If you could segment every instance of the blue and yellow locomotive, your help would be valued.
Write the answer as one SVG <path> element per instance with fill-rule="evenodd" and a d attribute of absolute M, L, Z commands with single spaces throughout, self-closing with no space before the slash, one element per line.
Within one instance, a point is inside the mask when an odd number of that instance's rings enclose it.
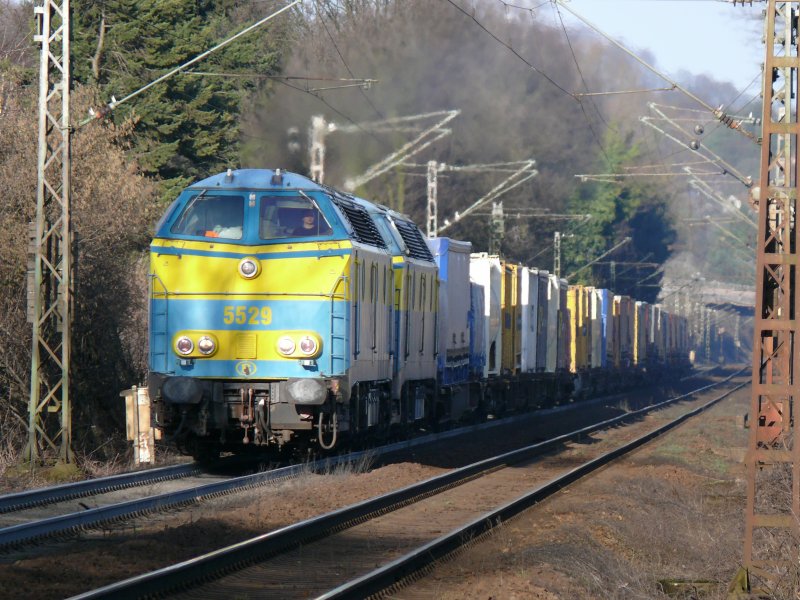
<path fill-rule="evenodd" d="M 318 184 L 302 176 L 277 170 L 230 170 L 194 184 L 182 192 L 160 221 L 151 249 L 149 392 L 155 426 L 188 452 L 200 455 L 250 446 L 332 449 L 346 437 L 383 439 L 398 430 L 425 428 L 449 421 L 547 406 L 575 398 L 638 384 L 667 369 L 687 368 L 689 343 L 686 319 L 610 291 L 572 285 L 559 277 L 482 253 L 471 253 L 470 243 L 443 238 L 426 240 L 413 221 L 387 208 Z"/>
<path fill-rule="evenodd" d="M 329 450 L 346 434 L 380 433 L 432 419 L 436 412 L 436 331 L 438 282 L 434 260 L 417 226 L 399 214 L 291 173 L 254 169 L 229 171 L 198 182 L 183 191 L 160 221 L 151 248 L 150 336 L 149 390 L 156 426 L 193 454 L 211 453 L 247 444 L 301 447 L 315 444 Z"/>

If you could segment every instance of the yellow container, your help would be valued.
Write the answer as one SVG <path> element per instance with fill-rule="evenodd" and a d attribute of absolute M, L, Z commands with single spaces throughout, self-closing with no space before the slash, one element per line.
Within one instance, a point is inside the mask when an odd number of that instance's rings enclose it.
<path fill-rule="evenodd" d="M 569 312 L 570 344 L 570 371 L 575 373 L 590 368 L 589 354 L 590 346 L 590 328 L 591 320 L 589 312 L 589 299 L 590 289 L 580 285 L 576 285 L 568 287 L 567 300 L 567 305 Z"/>
<path fill-rule="evenodd" d="M 521 324 L 520 297 L 521 289 L 520 278 L 523 270 L 520 265 L 504 262 L 503 266 L 502 285 L 501 295 L 502 299 L 501 316 L 502 328 L 502 372 L 513 374 L 519 372 L 521 357 Z"/>

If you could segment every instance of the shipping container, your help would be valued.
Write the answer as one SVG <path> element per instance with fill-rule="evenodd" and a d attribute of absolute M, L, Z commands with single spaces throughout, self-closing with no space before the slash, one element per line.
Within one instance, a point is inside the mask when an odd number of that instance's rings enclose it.
<path fill-rule="evenodd" d="M 537 270 L 524 267 L 522 271 L 520 301 L 521 323 L 521 337 L 520 344 L 521 348 L 520 371 L 528 373 L 536 372 L 536 358 L 538 340 L 537 336 L 539 307 L 539 276 Z"/>
<path fill-rule="evenodd" d="M 483 373 L 483 378 L 499 375 L 501 371 L 502 333 L 501 318 L 503 269 L 499 256 L 485 253 L 473 253 L 470 258 L 470 280 L 484 288 L 484 305 L 485 327 L 484 344 L 486 360 Z"/>
<path fill-rule="evenodd" d="M 612 310 L 612 301 L 613 295 L 609 290 L 592 288 L 590 296 L 591 342 L 591 368 L 606 368 L 608 364 L 609 348 L 609 335 L 613 329 Z"/>
<path fill-rule="evenodd" d="M 485 311 L 485 287 L 470 281 L 470 312 L 469 316 L 470 332 L 470 378 L 474 380 L 483 378 L 486 364 L 486 347 L 487 317 Z"/>
<path fill-rule="evenodd" d="M 520 303 L 522 266 L 503 261 L 502 296 L 502 363 L 501 372 L 507 374 L 516 374 L 519 370 L 521 354 L 521 320 Z"/>
<path fill-rule="evenodd" d="M 569 313 L 570 349 L 570 371 L 576 373 L 586 370 L 590 367 L 590 331 L 591 321 L 589 313 L 589 303 L 590 289 L 581 285 L 568 286 L 567 295 L 567 306 Z"/>
<path fill-rule="evenodd" d="M 618 295 L 614 297 L 614 310 L 613 315 L 615 328 L 614 351 L 614 366 L 617 368 L 627 368 L 632 365 L 633 355 L 634 311 L 633 302 L 630 297 Z"/>
<path fill-rule="evenodd" d="M 437 364 L 440 385 L 452 385 L 464 383 L 469 379 L 470 338 L 469 323 L 470 301 L 471 303 L 469 279 L 471 243 L 444 238 L 427 239 L 427 241 L 439 270 L 439 312 L 437 326 L 437 343 L 438 347 Z"/>
<path fill-rule="evenodd" d="M 570 317 L 567 302 L 568 283 L 566 279 L 558 278 L 558 289 L 559 305 L 558 320 L 559 324 L 558 331 L 558 350 L 556 367 L 557 371 L 568 371 L 570 366 L 570 358 L 569 354 L 570 342 L 570 330 L 569 325 Z"/>
<path fill-rule="evenodd" d="M 538 297 L 537 320 L 537 327 L 536 334 L 537 338 L 536 349 L 536 372 L 541 373 L 547 371 L 548 340 L 549 273 L 545 270 L 539 270 L 537 274 L 538 280 Z"/>
<path fill-rule="evenodd" d="M 634 305 L 634 324 L 633 347 L 633 364 L 644 366 L 647 361 L 647 351 L 649 344 L 649 307 L 648 303 L 640 301 L 636 301 Z"/>

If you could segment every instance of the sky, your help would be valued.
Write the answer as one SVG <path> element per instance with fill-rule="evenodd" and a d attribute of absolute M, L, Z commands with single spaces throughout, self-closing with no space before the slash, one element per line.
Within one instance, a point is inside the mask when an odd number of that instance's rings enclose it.
<path fill-rule="evenodd" d="M 757 1 L 751 6 L 716 0 L 570 0 L 568 6 L 631 50 L 650 49 L 656 60 L 656 67 L 673 77 L 682 69 L 698 74 L 707 74 L 721 81 L 728 81 L 741 90 L 760 74 L 760 66 L 764 60 L 765 49 L 762 43 L 763 20 L 760 14 L 766 4 Z M 577 27 L 580 23 L 566 11 L 562 11 L 566 24 Z M 755 88 L 761 84 L 759 78 Z"/>

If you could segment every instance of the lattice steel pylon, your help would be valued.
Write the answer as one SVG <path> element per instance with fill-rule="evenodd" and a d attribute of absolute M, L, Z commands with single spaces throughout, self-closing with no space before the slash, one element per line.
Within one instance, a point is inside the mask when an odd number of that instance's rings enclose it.
<path fill-rule="evenodd" d="M 796 213 L 798 185 L 797 148 L 800 125 L 798 121 L 798 65 L 796 25 L 800 0 L 767 0 L 766 57 L 764 75 L 761 161 L 756 268 L 756 296 L 749 439 L 746 459 L 747 479 L 747 500 L 745 524 L 744 564 L 750 579 L 748 586 L 766 587 L 772 597 L 796 597 L 800 535 L 800 444 L 796 439 L 793 417 L 794 400 L 798 397 L 799 358 L 798 348 L 798 295 L 796 291 L 798 260 Z"/>
<path fill-rule="evenodd" d="M 37 189 L 35 232 L 33 236 L 33 276 L 29 291 L 29 319 L 32 323 L 31 386 L 29 404 L 29 430 L 24 459 L 33 463 L 52 458 L 65 462 L 72 462 L 71 437 L 71 412 L 69 388 L 72 277 L 70 207 L 70 46 L 69 0 L 44 0 L 43 4 L 34 7 L 38 28 L 35 40 L 41 43 L 39 87 Z"/>

